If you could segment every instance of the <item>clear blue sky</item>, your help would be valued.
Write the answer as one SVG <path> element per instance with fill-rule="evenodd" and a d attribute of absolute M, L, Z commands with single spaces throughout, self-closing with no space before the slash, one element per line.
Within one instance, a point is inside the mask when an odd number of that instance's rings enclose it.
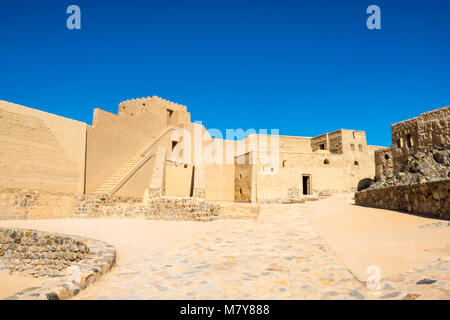
<path fill-rule="evenodd" d="M 341 128 L 366 130 L 369 144 L 390 145 L 390 125 L 432 109 L 450 105 L 450 0 L 409 1 L 393 0 L 347 1 L 277 1 L 213 0 L 161 1 L 39 0 L 0 0 L 0 99 L 9 101 L 90 123 L 94 106 L 116 113 L 118 103 L 127 99 L 157 95 L 188 106 L 193 120 L 201 120 L 207 128 L 268 128 L 279 128 L 282 135 L 314 136 Z M 82 31 L 71 31 L 66 28 L 66 7 L 71 4 L 80 5 L 82 14 Z M 372 4 L 381 6 L 382 30 L 367 30 L 365 9 Z"/>

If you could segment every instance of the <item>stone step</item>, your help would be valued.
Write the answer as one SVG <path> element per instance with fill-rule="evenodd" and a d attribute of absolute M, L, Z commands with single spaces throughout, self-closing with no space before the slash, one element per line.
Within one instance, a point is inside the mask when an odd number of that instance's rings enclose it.
<path fill-rule="evenodd" d="M 228 203 L 220 203 L 220 207 L 219 218 L 224 219 L 257 219 L 260 210 L 260 206 L 256 204 L 250 204 Z"/>

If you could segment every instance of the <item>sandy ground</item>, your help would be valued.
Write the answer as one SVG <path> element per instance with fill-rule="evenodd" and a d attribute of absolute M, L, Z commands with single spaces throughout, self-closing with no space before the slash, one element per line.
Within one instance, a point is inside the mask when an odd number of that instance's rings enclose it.
<path fill-rule="evenodd" d="M 64 219 L 60 220 L 32 220 L 10 221 L 0 221 L 0 227 L 17 227 L 43 231 L 56 232 L 71 235 L 76 235 L 105 241 L 115 246 L 117 253 L 117 259 L 124 261 L 132 259 L 137 255 L 147 251 L 151 248 L 161 246 L 169 242 L 173 243 L 191 237 L 195 233 L 205 231 L 212 225 L 206 223 L 186 222 L 176 222 L 154 221 L 138 219 L 130 219 L 126 220 L 118 219 Z M 6 273 L 0 273 L 0 299 L 3 299 L 13 294 L 26 288 L 35 286 L 41 284 L 42 280 L 29 277 L 13 276 Z"/>
<path fill-rule="evenodd" d="M 432 219 L 391 211 L 354 206 L 350 195 L 309 203 L 301 211 L 308 215 L 311 225 L 321 235 L 328 246 L 336 255 L 336 259 L 361 280 L 367 280 L 367 267 L 371 265 L 379 266 L 383 277 L 408 271 L 411 267 L 426 264 L 445 255 L 445 249 L 450 247 L 450 227 L 432 228 L 419 228 L 423 225 L 441 220 Z M 105 241 L 115 246 L 117 250 L 117 259 L 123 262 L 129 261 L 153 248 L 160 247 L 196 237 L 201 237 L 202 233 L 216 230 L 219 235 L 224 223 L 231 222 L 219 220 L 211 223 L 175 222 L 124 219 L 64 219 L 66 220 L 0 221 L 2 227 L 18 227 L 83 236 Z M 8 296 L 13 293 L 40 283 L 40 280 L 0 274 L 0 298 Z M 239 228 L 239 220 L 235 220 L 237 231 Z"/>
<path fill-rule="evenodd" d="M 310 222 L 335 254 L 342 264 L 348 267 L 359 280 L 366 280 L 368 276 L 367 268 L 372 265 L 380 266 L 383 278 L 388 276 L 405 272 L 415 266 L 426 264 L 444 256 L 450 247 L 450 227 L 420 228 L 420 226 L 437 222 L 448 221 L 429 218 L 393 211 L 371 208 L 360 207 L 353 204 L 352 196 L 348 195 L 323 200 L 313 206 L 310 212 Z"/>
<path fill-rule="evenodd" d="M 4 299 L 26 288 L 30 287 L 39 286 L 44 280 L 31 277 L 27 277 L 7 274 L 9 273 L 0 272 L 0 299 Z"/>

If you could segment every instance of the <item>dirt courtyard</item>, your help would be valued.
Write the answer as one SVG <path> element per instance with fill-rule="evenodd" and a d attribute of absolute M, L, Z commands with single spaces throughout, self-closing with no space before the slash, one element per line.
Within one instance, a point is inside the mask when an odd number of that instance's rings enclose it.
<path fill-rule="evenodd" d="M 420 299 L 450 299 L 450 227 L 447 222 L 398 212 L 354 206 L 351 194 L 298 205 L 262 205 L 258 220 L 219 220 L 209 223 L 153 221 L 149 220 L 115 219 L 15 221 L 0 221 L 0 227 L 21 227 L 88 237 L 105 241 L 117 248 L 117 265 L 99 281 L 80 293 L 75 299 L 379 299 L 406 299 L 411 296 Z M 37 286 L 41 280 L 0 273 L 0 298 L 4 298 L 27 287 Z M 368 289 L 365 283 L 370 275 L 368 268 L 372 266 L 377 267 L 383 280 L 377 289 Z"/>

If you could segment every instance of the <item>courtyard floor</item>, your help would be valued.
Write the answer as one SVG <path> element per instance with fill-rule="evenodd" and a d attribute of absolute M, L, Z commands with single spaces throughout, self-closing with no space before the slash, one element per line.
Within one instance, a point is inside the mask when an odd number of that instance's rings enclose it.
<path fill-rule="evenodd" d="M 298 205 L 262 205 L 258 220 L 218 220 L 210 223 L 176 222 L 123 219 L 14 221 L 1 221 L 0 226 L 14 226 L 84 236 L 106 241 L 117 248 L 117 264 L 101 280 L 80 293 L 75 299 L 450 299 L 450 227 L 447 222 L 397 212 L 354 206 L 350 194 Z M 35 284 L 39 280 L 19 277 L 15 280 L 6 274 L 0 274 L 0 298 Z M 365 281 L 373 279 L 378 271 L 382 280 L 377 288 L 368 289 Z"/>

